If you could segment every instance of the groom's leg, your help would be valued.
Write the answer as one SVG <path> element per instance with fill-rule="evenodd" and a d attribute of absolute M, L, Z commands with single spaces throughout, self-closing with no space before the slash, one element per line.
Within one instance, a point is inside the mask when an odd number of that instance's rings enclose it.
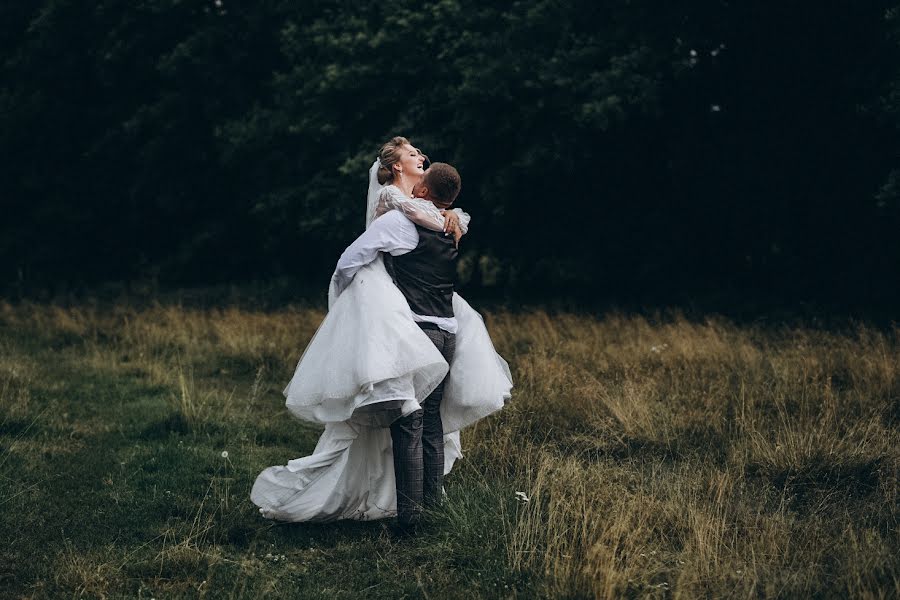
<path fill-rule="evenodd" d="M 422 446 L 423 410 L 420 409 L 393 422 L 390 427 L 397 494 L 398 524 L 405 527 L 415 525 L 422 510 L 423 478 L 423 451 Z"/>
<path fill-rule="evenodd" d="M 425 506 L 433 506 L 440 503 L 443 487 L 444 459 L 444 435 L 440 411 L 446 377 L 423 402 L 423 431 L 422 435 L 423 457 L 423 498 Z M 448 363 L 452 363 L 455 347 L 455 335 L 437 328 L 423 327 L 424 331 L 432 341 Z"/>

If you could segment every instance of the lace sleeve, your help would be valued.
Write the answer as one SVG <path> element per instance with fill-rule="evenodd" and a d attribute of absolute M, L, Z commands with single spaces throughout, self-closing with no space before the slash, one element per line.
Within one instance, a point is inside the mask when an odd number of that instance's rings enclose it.
<path fill-rule="evenodd" d="M 376 218 L 391 210 L 398 210 L 404 213 L 411 221 L 428 229 L 436 231 L 443 231 L 444 225 L 444 220 L 440 210 L 430 201 L 414 198 L 407 198 L 394 186 L 386 186 L 380 193 L 375 213 Z M 464 234 L 468 232 L 468 227 L 471 217 L 460 209 L 454 209 L 460 219 L 460 228 Z"/>

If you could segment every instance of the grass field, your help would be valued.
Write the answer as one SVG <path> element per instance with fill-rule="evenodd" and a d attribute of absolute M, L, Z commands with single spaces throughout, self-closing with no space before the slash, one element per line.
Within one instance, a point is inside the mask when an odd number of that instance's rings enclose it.
<path fill-rule="evenodd" d="M 319 430 L 289 418 L 280 393 L 323 314 L 303 307 L 256 312 L 238 307 L 201 310 L 170 304 L 66 307 L 0 301 L 0 598 L 532 598 L 700 598 L 900 598 L 900 330 L 852 326 L 830 331 L 807 327 L 736 325 L 720 317 L 693 321 L 676 314 L 657 316 L 549 314 L 539 310 L 485 315 L 497 348 L 510 362 L 516 385 L 509 407 L 463 434 L 465 457 L 447 480 L 448 503 L 416 539 L 395 542 L 378 522 L 323 525 L 274 524 L 261 519 L 249 499 L 250 486 L 259 470 L 312 452 Z"/>

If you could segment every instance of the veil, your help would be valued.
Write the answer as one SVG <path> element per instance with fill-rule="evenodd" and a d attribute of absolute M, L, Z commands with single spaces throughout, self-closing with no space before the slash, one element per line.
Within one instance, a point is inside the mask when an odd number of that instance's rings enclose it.
<path fill-rule="evenodd" d="M 376 159 L 373 163 L 369 170 L 369 175 L 367 196 L 366 215 L 365 227 L 368 228 L 371 223 L 374 219 L 380 192 L 385 187 L 378 182 L 377 177 L 377 173 L 381 164 L 380 159 Z M 333 276 L 329 285 L 328 296 L 328 305 L 330 311 L 338 297 L 336 282 Z"/>
<path fill-rule="evenodd" d="M 369 170 L 368 190 L 367 194 L 366 217 L 365 226 L 368 227 L 374 219 L 376 209 L 379 195 L 384 186 L 379 183 L 377 177 L 378 170 L 381 165 L 380 159 L 376 159 Z"/>

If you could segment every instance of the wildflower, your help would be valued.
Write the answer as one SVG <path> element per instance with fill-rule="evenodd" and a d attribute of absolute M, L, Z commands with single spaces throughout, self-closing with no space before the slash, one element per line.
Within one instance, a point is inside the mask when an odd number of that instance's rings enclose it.
<path fill-rule="evenodd" d="M 698 54 L 696 50 L 692 49 L 690 51 L 690 56 L 693 57 L 697 57 Z"/>
<path fill-rule="evenodd" d="M 721 106 L 717 104 L 714 104 L 710 106 L 710 110 L 713 112 L 720 112 L 721 110 Z"/>
<path fill-rule="evenodd" d="M 528 503 L 530 500 L 526 494 L 525 493 L 525 492 L 520 491 L 516 491 L 515 493 L 516 499 L 523 503 Z"/>
<path fill-rule="evenodd" d="M 227 450 L 223 450 L 221 454 L 222 458 L 228 459 L 229 454 Z"/>

